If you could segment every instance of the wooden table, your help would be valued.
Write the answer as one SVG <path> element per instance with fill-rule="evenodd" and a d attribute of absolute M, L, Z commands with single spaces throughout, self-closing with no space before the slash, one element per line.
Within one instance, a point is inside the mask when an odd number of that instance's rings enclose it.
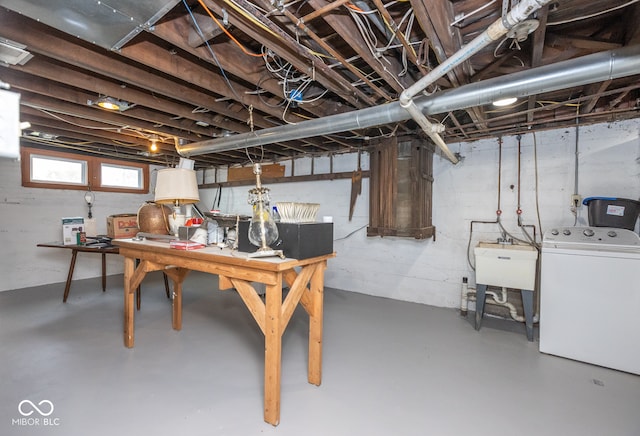
<path fill-rule="evenodd" d="M 102 255 L 102 290 L 105 291 L 106 287 L 106 254 L 119 254 L 119 248 L 115 246 L 103 247 L 95 247 L 79 245 L 65 245 L 60 242 L 54 242 L 50 243 L 41 243 L 36 245 L 40 247 L 63 248 L 72 250 L 72 254 L 63 297 L 63 302 L 66 302 L 68 297 L 78 252 L 98 253 Z"/>
<path fill-rule="evenodd" d="M 193 270 L 219 275 L 219 286 L 221 290 L 235 288 L 265 336 L 264 420 L 273 425 L 278 425 L 280 416 L 281 357 L 282 335 L 298 304 L 302 305 L 309 316 L 309 343 L 308 382 L 320 386 L 321 375 L 324 273 L 328 259 L 334 257 L 335 253 L 302 260 L 273 258 L 248 258 L 247 254 L 214 247 L 186 251 L 169 248 L 168 243 L 155 241 L 136 241 L 129 239 L 119 239 L 112 242 L 120 247 L 120 253 L 124 258 L 124 345 L 130 348 L 134 346 L 134 292 L 143 279 L 147 272 L 160 270 L 166 273 L 174 282 L 172 321 L 174 330 L 180 330 L 182 323 L 182 284 L 189 272 Z M 262 300 L 251 282 L 266 284 L 266 303 Z M 283 285 L 288 286 L 289 290 L 283 302 Z M 141 260 L 136 268 L 136 259 Z"/>

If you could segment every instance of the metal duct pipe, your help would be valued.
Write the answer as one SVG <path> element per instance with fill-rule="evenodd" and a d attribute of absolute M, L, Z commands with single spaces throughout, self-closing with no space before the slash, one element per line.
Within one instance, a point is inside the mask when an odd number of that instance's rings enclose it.
<path fill-rule="evenodd" d="M 418 97 L 414 101 L 423 114 L 431 115 L 488 104 L 497 99 L 509 96 L 522 97 L 638 74 L 640 62 L 640 44 L 605 52 L 598 53 L 479 82 L 448 90 L 429 96 Z M 361 129 L 404 121 L 411 117 L 398 101 L 378 106 L 307 121 L 296 124 L 285 125 L 237 135 L 178 146 L 175 147 L 181 155 L 192 156 L 215 152 L 227 151 L 353 130 Z"/>
<path fill-rule="evenodd" d="M 439 134 L 434 131 L 435 126 L 429 121 L 415 103 L 413 98 L 433 83 L 486 46 L 502 37 L 513 27 L 523 21 L 532 13 L 552 0 L 523 0 L 500 19 L 496 21 L 486 30 L 460 49 L 445 61 L 422 78 L 413 85 L 402 92 L 399 98 L 401 106 L 406 109 L 414 120 L 421 126 L 423 130 L 435 143 L 452 163 L 458 163 L 458 159 L 450 150 Z"/>
<path fill-rule="evenodd" d="M 523 21 L 531 14 L 552 0 L 523 0 L 504 16 L 496 21 L 486 30 L 462 47 L 455 53 L 407 89 L 401 94 L 399 99 L 404 108 L 411 104 L 411 99 L 430 85 L 486 46 L 507 34 L 507 32 L 517 24 Z"/>

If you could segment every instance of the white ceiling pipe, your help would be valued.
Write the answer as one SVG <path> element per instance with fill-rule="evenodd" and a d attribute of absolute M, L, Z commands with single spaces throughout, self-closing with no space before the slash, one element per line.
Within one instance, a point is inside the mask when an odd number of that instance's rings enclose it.
<path fill-rule="evenodd" d="M 512 28 L 520 22 L 525 20 L 531 14 L 553 0 L 524 0 L 519 3 L 507 14 L 493 23 L 486 30 L 460 49 L 450 57 L 431 71 L 402 93 L 399 99 L 402 105 L 405 106 L 409 104 L 412 98 L 425 89 L 430 85 L 476 53 L 491 43 L 503 37 Z"/>
<path fill-rule="evenodd" d="M 639 74 L 640 70 L 640 44 L 605 52 L 598 53 L 479 82 L 440 92 L 430 96 L 422 96 L 415 99 L 416 106 L 424 115 L 433 115 L 492 103 L 495 99 L 508 96 L 523 97 Z M 232 136 L 176 146 L 178 153 L 187 156 L 194 156 L 208 153 L 235 150 L 269 144 L 319 136 L 401 122 L 411 117 L 398 101 L 378 106 L 306 121 L 296 124 L 285 125 Z"/>
<path fill-rule="evenodd" d="M 438 133 L 434 133 L 434 126 L 426 118 L 416 105 L 413 98 L 433 83 L 491 43 L 503 37 L 514 26 L 528 18 L 528 16 L 552 0 L 523 0 L 504 16 L 496 21 L 486 30 L 471 41 L 419 80 L 415 84 L 403 91 L 399 98 L 400 105 L 407 110 L 412 117 L 441 149 L 447 158 L 455 164 L 458 160 L 449 149 Z"/>

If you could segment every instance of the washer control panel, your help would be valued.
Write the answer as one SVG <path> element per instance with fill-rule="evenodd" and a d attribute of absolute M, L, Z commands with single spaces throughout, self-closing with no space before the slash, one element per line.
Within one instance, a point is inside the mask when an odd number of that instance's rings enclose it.
<path fill-rule="evenodd" d="M 569 244 L 570 245 L 574 244 L 579 245 L 586 244 L 590 245 L 595 244 L 605 246 L 621 246 L 636 247 L 640 250 L 640 236 L 631 230 L 617 228 L 601 227 L 560 227 L 547 230 L 544 235 L 543 240 L 543 244 L 558 246 Z"/>

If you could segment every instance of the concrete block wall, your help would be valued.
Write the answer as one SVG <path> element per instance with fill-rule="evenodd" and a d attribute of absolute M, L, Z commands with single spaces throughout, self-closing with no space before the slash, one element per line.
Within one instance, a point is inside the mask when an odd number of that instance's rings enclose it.
<path fill-rule="evenodd" d="M 451 149 L 465 157 L 460 164 L 454 165 L 438 155 L 434 159 L 433 221 L 436 228 L 436 240 L 418 241 L 412 239 L 367 237 L 369 179 L 363 179 L 362 194 L 358 197 L 352 222 L 348 221 L 351 184 L 349 179 L 326 181 L 274 184 L 270 186 L 273 203 L 280 201 L 316 202 L 321 204 L 319 216 L 333 216 L 336 258 L 329 261 L 326 277 L 326 286 L 367 294 L 445 307 L 459 307 L 461 278 L 467 276 L 472 286 L 475 279 L 467 258 L 467 246 L 473 247 L 479 240 L 494 241 L 501 234 L 495 225 L 474 225 L 473 240 L 469 241 L 470 221 L 496 219 L 498 188 L 498 139 L 469 143 L 452 144 Z M 503 137 L 500 194 L 503 224 L 514 237 L 523 237 L 516 215 L 519 186 L 523 225 L 534 225 L 539 238 L 541 221 L 543 231 L 555 226 L 587 225 L 587 210 L 581 206 L 576 218 L 570 210 L 570 198 L 574 191 L 576 146 L 576 129 L 562 129 L 521 136 L 520 141 L 520 179 L 518 184 L 518 142 L 516 137 Z M 58 239 L 59 219 L 64 216 L 87 215 L 82 192 L 38 190 L 20 187 L 19 163 L 0 159 L 0 243 L 13 254 L 4 257 L 0 266 L 0 290 L 15 289 L 47 283 L 64 282 L 68 266 L 68 255 L 53 249 L 35 248 L 36 243 Z M 640 119 L 622 122 L 580 127 L 578 146 L 578 193 L 583 196 L 614 196 L 637 199 L 640 195 Z M 98 223 L 106 223 L 106 216 L 114 213 L 134 211 L 146 200 L 154 197 L 97 193 L 94 214 Z M 247 196 L 249 187 L 223 188 L 220 208 L 222 212 L 250 214 Z M 76 278 L 97 277 L 100 273 L 98 257 L 94 260 L 87 256 L 78 259 Z M 357 154 L 334 156 L 333 167 L 334 172 L 355 170 L 357 163 Z M 211 209 L 217 189 L 202 189 L 200 208 Z M 295 161 L 295 175 L 310 174 L 312 165 L 310 158 Z M 206 182 L 225 181 L 225 170 L 207 170 L 204 175 Z M 329 172 L 329 158 L 316 158 L 313 163 L 314 173 Z M 108 274 L 122 273 L 122 261 L 113 255 L 108 264 Z M 367 157 L 363 154 L 362 167 L 368 169 Z M 535 167 L 534 150 L 537 155 L 537 181 Z"/>
<path fill-rule="evenodd" d="M 0 245 L 2 252 L 0 263 L 0 291 L 16 289 L 66 281 L 72 251 L 54 248 L 38 248 L 37 243 L 62 241 L 61 218 L 82 216 L 86 218 L 88 210 L 84 197 L 85 191 L 75 190 L 57 190 L 21 187 L 21 178 L 20 162 L 10 159 L 0 159 Z M 107 234 L 106 220 L 109 215 L 124 213 L 136 213 L 145 200 L 153 200 L 153 195 L 121 194 L 95 191 L 95 201 L 91 211 L 96 224 L 97 234 Z M 97 277 L 101 276 L 101 256 L 89 253 L 79 253 L 73 277 L 79 279 Z M 121 274 L 123 270 L 123 261 L 118 255 L 107 255 L 107 274 Z M 151 187 L 155 186 L 155 166 L 151 171 Z"/>
<path fill-rule="evenodd" d="M 362 195 L 358 197 L 352 222 L 348 221 L 350 180 L 341 180 L 270 185 L 272 203 L 280 201 L 316 202 L 321 204 L 319 216 L 333 215 L 336 258 L 331 260 L 326 274 L 326 286 L 373 295 L 446 307 L 459 307 L 462 277 L 468 277 L 471 287 L 475 284 L 474 272 L 467 259 L 467 246 L 471 247 L 471 264 L 473 248 L 480 240 L 494 242 L 501 234 L 497 225 L 483 224 L 474 225 L 473 237 L 470 243 L 470 221 L 495 221 L 498 207 L 499 140 L 492 139 L 469 143 L 453 144 L 451 150 L 465 156 L 461 163 L 454 165 L 439 156 L 434 157 L 433 222 L 436 227 L 436 240 L 417 241 L 412 239 L 367 237 L 369 179 L 363 179 Z M 571 196 L 575 191 L 576 129 L 560 129 L 520 137 L 520 177 L 518 181 L 518 137 L 504 137 L 502 141 L 502 160 L 500 174 L 500 204 L 502 223 L 513 237 L 525 239 L 518 223 L 518 185 L 520 190 L 521 224 L 534 227 L 539 241 L 541 232 L 556 226 L 588 225 L 585 206 L 578 208 L 576 217 L 571 210 Z M 640 122 L 636 120 L 616 123 L 579 127 L 578 138 L 578 180 L 577 193 L 583 196 L 613 196 L 636 199 L 640 198 Z M 246 201 L 249 187 L 223 188 L 220 208 L 222 212 L 248 214 L 252 211 Z M 353 171 L 356 167 L 356 154 L 334 157 L 334 171 Z M 202 207 L 209 208 L 216 191 L 208 189 L 201 192 Z M 303 174 L 310 166 L 310 158 L 295 162 L 295 174 Z M 315 173 L 322 173 L 317 158 L 314 164 Z M 213 172 L 207 172 L 204 178 L 212 182 Z M 224 173 L 218 172 L 218 181 L 224 181 Z M 368 170 L 368 161 L 363 158 L 363 168 Z"/>

